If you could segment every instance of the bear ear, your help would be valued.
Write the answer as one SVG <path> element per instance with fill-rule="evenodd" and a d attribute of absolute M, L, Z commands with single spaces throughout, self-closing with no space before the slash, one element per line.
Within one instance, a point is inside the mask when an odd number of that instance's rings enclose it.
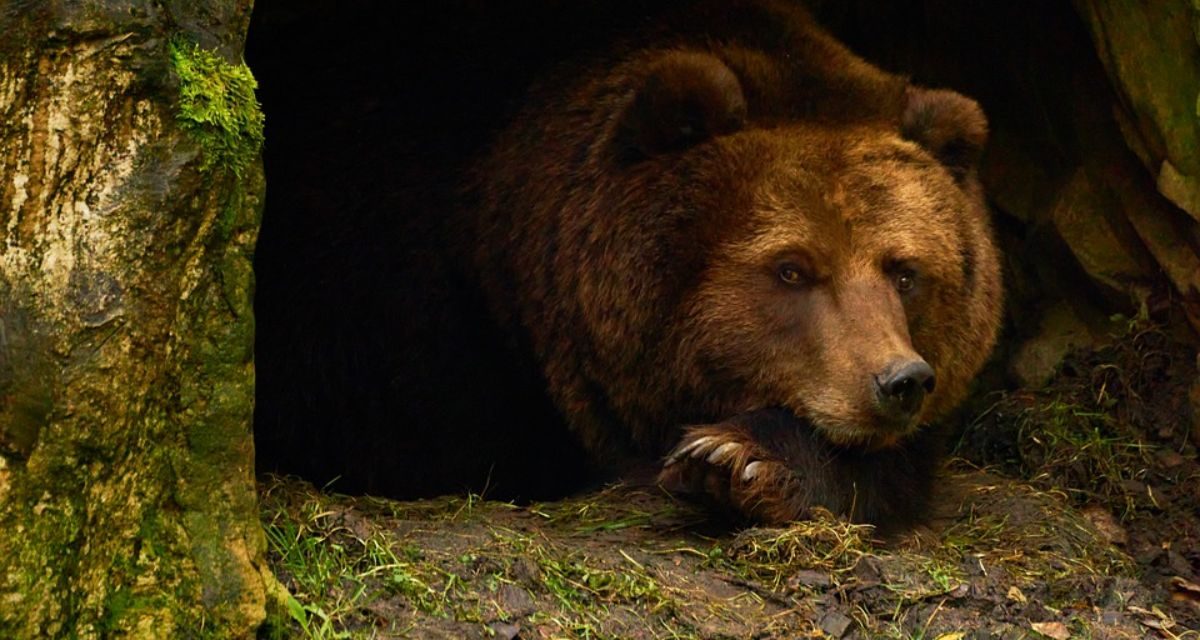
<path fill-rule="evenodd" d="M 987 137 L 987 122 L 982 110 L 975 101 L 953 91 L 926 89 L 909 85 L 906 92 L 907 103 L 902 119 L 901 132 L 904 137 L 923 146 L 961 182 L 975 170 Z"/>
<path fill-rule="evenodd" d="M 740 130 L 745 124 L 747 109 L 741 84 L 732 70 L 716 57 L 706 53 L 675 51 L 662 56 L 648 68 L 632 101 L 621 115 L 615 141 L 624 157 L 638 159 L 687 148 L 714 137 Z"/>

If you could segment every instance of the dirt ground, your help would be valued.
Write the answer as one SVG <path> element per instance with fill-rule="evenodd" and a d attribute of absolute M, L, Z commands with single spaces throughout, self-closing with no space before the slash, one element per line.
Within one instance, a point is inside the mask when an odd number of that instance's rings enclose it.
<path fill-rule="evenodd" d="M 468 495 L 413 503 L 325 494 L 296 479 L 265 478 L 260 488 L 273 568 L 292 596 L 265 635 L 318 638 L 892 638 L 942 640 L 983 638 L 1200 638 L 1200 477 L 1191 394 L 1196 377 L 1195 352 L 1155 329 L 1134 329 L 1109 348 L 1070 355 L 1049 387 L 985 395 L 965 424 L 940 489 L 938 513 L 929 528 L 899 541 L 875 541 L 872 529 L 827 517 L 779 529 L 736 529 L 649 487 L 620 486 L 558 502 L 516 506 Z"/>

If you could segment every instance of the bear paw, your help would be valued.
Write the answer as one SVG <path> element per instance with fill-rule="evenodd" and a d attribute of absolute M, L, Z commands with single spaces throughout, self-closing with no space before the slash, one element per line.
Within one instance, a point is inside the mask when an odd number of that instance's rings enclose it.
<path fill-rule="evenodd" d="M 659 477 L 659 483 L 670 492 L 700 498 L 764 524 L 781 524 L 797 519 L 803 510 L 793 503 L 798 479 L 788 466 L 774 456 L 746 430 L 734 425 L 710 425 L 689 428 L 679 443 L 667 457 Z"/>

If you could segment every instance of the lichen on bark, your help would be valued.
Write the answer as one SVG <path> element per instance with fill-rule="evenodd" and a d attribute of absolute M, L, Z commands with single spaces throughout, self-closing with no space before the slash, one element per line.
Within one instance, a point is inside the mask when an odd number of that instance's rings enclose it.
<path fill-rule="evenodd" d="M 241 0 L 192 4 L 132 2 L 125 8 L 72 1 L 0 19 L 0 34 L 20 34 L 26 46 L 17 46 L 0 35 L 0 332 L 0 637 L 247 637 L 262 624 L 269 594 L 278 587 L 263 562 L 265 544 L 257 518 L 250 423 L 253 403 L 252 253 L 261 210 L 263 179 L 257 156 L 263 128 L 248 69 L 189 42 L 224 42 L 222 56 L 244 37 L 250 3 Z"/>

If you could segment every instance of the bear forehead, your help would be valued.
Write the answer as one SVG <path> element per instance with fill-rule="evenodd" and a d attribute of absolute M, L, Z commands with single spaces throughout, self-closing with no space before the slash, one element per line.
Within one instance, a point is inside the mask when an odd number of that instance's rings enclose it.
<path fill-rule="evenodd" d="M 888 244 L 890 240 L 914 238 L 932 243 L 952 241 L 956 220 L 969 205 L 963 191 L 945 169 L 918 146 L 895 135 L 879 134 L 830 135 L 803 131 L 791 138 L 779 133 L 749 146 L 758 147 L 750 153 L 761 161 L 749 195 L 751 232 L 760 251 L 771 251 L 792 244 Z"/>

